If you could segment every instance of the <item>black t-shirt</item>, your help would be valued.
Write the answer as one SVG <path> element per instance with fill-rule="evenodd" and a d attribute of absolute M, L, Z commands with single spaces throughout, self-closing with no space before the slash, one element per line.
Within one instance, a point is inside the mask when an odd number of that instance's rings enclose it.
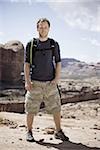
<path fill-rule="evenodd" d="M 59 44 L 56 42 L 55 41 L 54 52 L 52 49 L 51 51 L 50 40 L 49 38 L 45 41 L 39 41 L 41 40 L 37 39 L 38 42 L 37 43 L 37 49 L 42 49 L 39 51 L 35 51 L 35 54 L 33 58 L 34 60 L 34 68 L 32 70 L 31 78 L 32 80 L 45 81 L 52 81 L 50 80 L 54 79 L 55 75 L 55 66 L 54 64 L 61 61 L 60 51 Z M 31 42 L 27 43 L 26 49 L 24 55 L 25 53 L 24 58 L 25 62 L 30 63 L 30 50 Z M 49 50 L 44 50 L 47 49 Z M 33 49 L 32 51 L 34 51 Z"/>

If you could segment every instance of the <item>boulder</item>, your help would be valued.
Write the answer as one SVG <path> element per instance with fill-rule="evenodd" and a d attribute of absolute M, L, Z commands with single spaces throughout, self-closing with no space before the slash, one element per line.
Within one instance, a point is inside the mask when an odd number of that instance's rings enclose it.
<path fill-rule="evenodd" d="M 11 84 L 17 84 L 21 79 L 21 73 L 23 69 L 24 55 L 24 48 L 23 44 L 19 41 L 10 41 L 5 44 L 6 45 L 0 44 L 0 83 Z"/>

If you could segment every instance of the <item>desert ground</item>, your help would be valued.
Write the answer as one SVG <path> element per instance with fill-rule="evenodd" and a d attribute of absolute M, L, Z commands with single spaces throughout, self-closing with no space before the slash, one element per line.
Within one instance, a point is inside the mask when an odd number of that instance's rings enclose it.
<path fill-rule="evenodd" d="M 70 103 L 63 105 L 62 104 L 61 121 L 62 128 L 66 135 L 67 136 L 69 137 L 69 141 L 63 142 L 54 138 L 54 133 L 55 127 L 52 116 L 45 113 L 45 110 L 41 110 L 35 117 L 33 128 L 33 134 L 36 141 L 31 143 L 26 141 L 26 125 L 25 114 L 14 113 L 8 112 L 0 112 L 0 150 L 49 150 L 47 149 L 54 150 L 99 150 L 100 148 L 100 99 L 96 100 L 94 100 L 82 102 Z"/>

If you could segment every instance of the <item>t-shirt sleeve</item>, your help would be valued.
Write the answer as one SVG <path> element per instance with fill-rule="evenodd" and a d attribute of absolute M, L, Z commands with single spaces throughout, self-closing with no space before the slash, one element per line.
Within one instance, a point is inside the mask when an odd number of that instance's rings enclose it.
<path fill-rule="evenodd" d="M 24 53 L 24 62 L 29 63 L 30 63 L 30 44 L 32 43 L 28 42 L 30 43 L 27 43 Z"/>
<path fill-rule="evenodd" d="M 60 62 L 61 62 L 61 61 L 60 48 L 58 42 L 55 42 L 55 50 L 54 51 L 55 63 Z"/>

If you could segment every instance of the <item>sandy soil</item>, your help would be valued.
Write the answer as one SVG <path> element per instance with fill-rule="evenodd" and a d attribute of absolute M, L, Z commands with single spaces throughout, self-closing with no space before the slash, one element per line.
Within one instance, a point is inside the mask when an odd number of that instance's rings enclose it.
<path fill-rule="evenodd" d="M 55 150 L 99 150 L 100 148 L 100 114 L 98 113 L 94 113 L 93 110 L 97 111 L 97 106 L 99 111 L 100 106 L 99 104 L 100 100 L 97 101 L 94 101 L 77 103 L 73 103 L 67 104 L 62 106 L 62 118 L 61 120 L 62 128 L 65 133 L 69 138 L 69 142 L 63 142 L 54 138 L 54 134 L 52 134 L 54 131 L 54 124 L 53 120 L 52 115 L 48 115 L 44 113 L 40 112 L 35 118 L 34 126 L 33 127 L 33 131 L 34 137 L 36 141 L 31 143 L 26 141 L 26 133 L 25 118 L 25 114 L 11 113 L 4 112 L 0 112 L 0 150 L 48 150 L 46 149 Z M 52 131 L 50 135 L 48 131 Z"/>

